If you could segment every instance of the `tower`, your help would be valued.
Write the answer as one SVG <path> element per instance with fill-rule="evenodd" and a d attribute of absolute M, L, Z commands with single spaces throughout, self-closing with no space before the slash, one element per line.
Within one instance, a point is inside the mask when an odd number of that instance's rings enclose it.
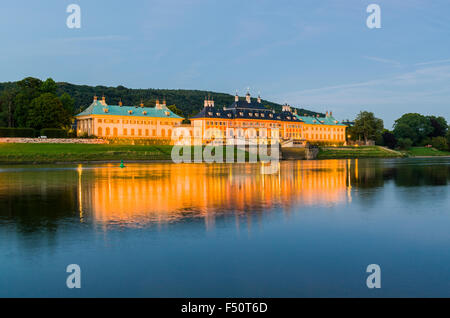
<path fill-rule="evenodd" d="M 245 96 L 247 103 L 251 103 L 251 97 L 249 91 L 247 91 L 246 98 Z"/>

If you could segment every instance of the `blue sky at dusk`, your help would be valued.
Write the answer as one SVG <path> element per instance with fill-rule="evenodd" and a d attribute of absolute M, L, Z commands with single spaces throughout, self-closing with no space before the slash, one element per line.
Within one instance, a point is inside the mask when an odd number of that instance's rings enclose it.
<path fill-rule="evenodd" d="M 407 111 L 444 116 L 450 121 L 450 1 L 400 0 L 378 1 L 337 0 L 333 1 L 239 1 L 229 0 L 139 1 L 71 0 L 27 1 L 2 1 L 0 8 L 1 49 L 0 54 L 0 81 L 15 81 L 27 76 L 47 78 L 79 84 L 115 86 L 122 85 L 132 88 L 176 88 L 209 90 L 244 95 L 248 86 L 254 96 L 259 92 L 264 99 L 319 111 L 332 110 L 338 119 L 354 118 L 360 110 L 370 110 L 383 119 L 387 128 L 391 128 L 394 120 Z M 381 6 L 382 29 L 369 29 L 366 25 L 366 8 L 371 2 Z M 69 29 L 66 25 L 66 7 L 72 3 L 81 5 L 81 29 Z"/>

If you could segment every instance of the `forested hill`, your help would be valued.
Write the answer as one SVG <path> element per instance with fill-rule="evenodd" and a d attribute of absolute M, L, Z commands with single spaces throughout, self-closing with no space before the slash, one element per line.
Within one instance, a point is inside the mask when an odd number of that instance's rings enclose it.
<path fill-rule="evenodd" d="M 94 95 L 100 96 L 104 95 L 108 104 L 117 105 L 121 98 L 124 105 L 139 105 L 143 101 L 145 106 L 154 107 L 156 99 L 160 99 L 161 102 L 164 97 L 168 106 L 183 117 L 189 117 L 194 115 L 202 109 L 205 96 L 211 96 L 214 100 L 216 106 L 229 106 L 234 100 L 234 96 L 229 94 L 197 90 L 171 89 L 132 89 L 121 86 L 113 87 L 99 86 L 77 85 L 64 82 L 58 82 L 58 95 L 67 93 L 74 98 L 74 113 L 77 113 L 89 106 L 93 99 Z M 277 110 L 281 110 L 281 105 L 266 100 L 262 100 L 263 105 Z M 5 88 L 14 87 L 15 83 L 10 82 L 6 83 L 0 83 L 0 92 Z M 300 108 L 299 114 L 315 115 L 318 113 Z"/>

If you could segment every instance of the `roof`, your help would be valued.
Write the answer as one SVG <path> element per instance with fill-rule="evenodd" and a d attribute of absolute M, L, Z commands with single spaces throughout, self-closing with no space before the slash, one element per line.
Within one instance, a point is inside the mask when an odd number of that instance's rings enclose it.
<path fill-rule="evenodd" d="M 104 105 L 99 101 L 95 101 L 82 112 L 75 116 L 77 117 L 81 116 L 96 115 L 105 115 L 122 116 L 145 117 L 172 118 L 183 119 L 183 117 L 178 116 L 166 107 L 161 109 L 150 107 L 124 106 L 114 105 Z"/>
<path fill-rule="evenodd" d="M 296 115 L 294 116 L 298 117 L 301 120 L 306 124 L 317 125 L 325 125 L 342 126 L 346 126 L 335 119 L 333 116 L 329 115 L 325 117 L 302 116 Z"/>
<path fill-rule="evenodd" d="M 271 120 L 299 122 L 301 121 L 290 112 L 276 112 L 263 106 L 260 102 L 251 101 L 250 103 L 245 100 L 234 101 L 229 107 L 206 106 L 201 111 L 190 119 L 203 118 L 236 119 L 248 119 Z"/>

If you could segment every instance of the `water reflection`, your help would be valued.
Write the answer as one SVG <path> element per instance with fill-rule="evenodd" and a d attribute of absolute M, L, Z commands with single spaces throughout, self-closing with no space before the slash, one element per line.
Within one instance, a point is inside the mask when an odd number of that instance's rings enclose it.
<path fill-rule="evenodd" d="M 112 227 L 138 227 L 194 220 L 203 220 L 207 228 L 213 228 L 217 217 L 245 218 L 247 223 L 252 223 L 252 217 L 266 214 L 278 208 L 287 214 L 304 206 L 351 204 L 356 189 L 382 187 L 392 179 L 396 186 L 407 187 L 428 185 L 432 186 L 447 185 L 450 178 L 449 159 L 417 160 L 340 160 L 282 162 L 278 174 L 272 175 L 261 174 L 261 167 L 256 164 L 229 164 L 217 165 L 195 164 L 129 164 L 124 170 L 115 165 L 51 167 L 38 168 L 34 167 L 4 168 L 0 171 L 0 222 L 15 226 L 23 233 L 37 231 L 53 232 L 59 224 L 75 222 L 95 225 L 105 229 Z M 370 198 L 365 198 L 367 204 L 372 204 Z"/>

